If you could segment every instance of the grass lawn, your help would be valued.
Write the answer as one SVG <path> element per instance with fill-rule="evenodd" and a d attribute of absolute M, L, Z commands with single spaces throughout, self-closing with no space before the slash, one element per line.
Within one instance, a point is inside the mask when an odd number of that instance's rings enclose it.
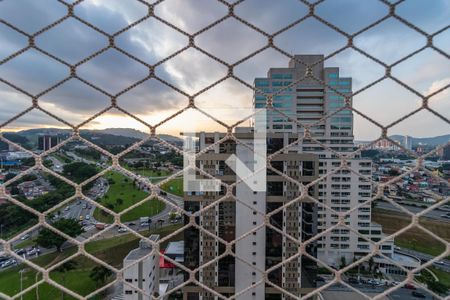
<path fill-rule="evenodd" d="M 439 281 L 440 282 L 450 288 L 450 273 L 448 272 L 446 272 L 437 268 L 431 267 L 430 270 L 438 277 Z"/>
<path fill-rule="evenodd" d="M 170 174 L 170 172 L 166 170 L 160 170 L 156 171 L 151 169 L 129 168 L 127 168 L 127 169 L 136 174 L 147 177 L 160 177 L 169 176 Z"/>
<path fill-rule="evenodd" d="M 38 281 L 42 278 L 39 274 L 37 277 L 37 271 L 25 265 L 20 265 L 8 269 L 4 271 L 0 272 L 0 291 L 8 295 L 14 295 L 20 292 L 20 270 L 24 269 L 23 276 L 23 287 L 26 288 L 30 286 L 36 282 L 36 276 Z M 40 256 L 31 260 L 38 265 L 42 267 L 52 265 L 73 254 L 77 251 L 74 246 L 61 253 L 54 252 Z M 41 299 L 61 299 L 61 292 L 47 283 L 39 285 L 39 294 Z M 26 300 L 36 299 L 36 291 L 34 290 L 26 294 L 22 297 Z M 73 299 L 73 298 L 66 295 L 66 299 Z"/>
<path fill-rule="evenodd" d="M 135 236 L 131 234 L 125 234 L 117 237 L 90 242 L 86 246 L 87 251 L 106 262 L 117 267 L 122 267 L 123 258 L 127 255 L 129 251 L 138 247 L 139 239 Z M 74 259 L 78 264 L 75 270 L 70 271 L 65 274 L 64 285 L 70 289 L 82 295 L 87 295 L 98 287 L 89 277 L 91 270 L 96 264 L 85 257 L 79 256 Z M 20 270 L 24 268 L 27 270 L 23 273 L 23 287 L 26 288 L 36 282 L 36 271 L 26 266 L 20 265 L 0 272 L 0 292 L 12 296 L 20 292 Z M 40 256 L 31 260 L 42 267 L 52 265 L 76 252 L 76 247 L 71 247 L 66 249 L 61 253 L 54 252 Z M 51 300 L 56 300 L 61 299 L 61 292 L 57 289 L 46 283 L 39 285 L 39 295 L 40 299 Z M 162 238 L 182 227 L 180 224 L 164 227 L 151 229 L 151 231 L 145 230 L 141 232 L 143 235 L 158 234 Z M 59 272 L 54 271 L 50 273 L 50 277 L 59 283 L 63 284 L 63 274 Z M 31 300 L 36 299 L 36 291 L 35 289 L 23 296 L 24 300 Z M 182 233 L 170 239 L 172 241 L 183 239 Z M 66 294 L 64 299 L 75 299 Z M 90 299 L 95 300 L 101 299 L 101 295 Z M 161 248 L 165 248 L 168 242 L 161 244 Z M 42 278 L 38 275 L 38 281 Z"/>
<path fill-rule="evenodd" d="M 440 254 L 445 251 L 445 245 L 436 240 L 418 228 L 413 228 L 395 238 L 395 244 L 399 246 L 435 256 Z M 410 224 L 411 219 L 406 215 L 394 212 L 375 209 L 373 215 L 372 220 L 377 223 L 382 224 L 384 233 L 391 234 L 401 229 Z M 429 230 L 433 232 L 445 240 L 450 241 L 450 225 L 438 221 L 427 219 L 421 219 L 420 224 Z"/>
<path fill-rule="evenodd" d="M 36 242 L 34 237 L 33 239 L 29 239 L 19 243 L 14 246 L 15 249 L 26 248 L 36 245 Z"/>
<path fill-rule="evenodd" d="M 122 267 L 123 259 L 131 250 L 137 248 L 139 243 L 139 238 L 132 234 L 125 234 L 117 237 L 90 242 L 85 247 L 86 251 L 94 255 L 100 259 L 118 268 Z M 160 228 L 152 228 L 150 231 L 146 230 L 139 232 L 145 236 L 149 236 L 151 234 L 160 234 L 160 239 L 168 235 L 184 225 L 178 224 L 176 225 L 172 225 Z M 180 233 L 169 240 L 174 241 L 183 240 L 183 233 Z M 166 248 L 168 241 L 161 244 L 161 248 Z M 115 251 L 111 251 L 112 248 Z"/>
<path fill-rule="evenodd" d="M 71 290 L 76 292 L 79 294 L 84 296 L 92 292 L 104 285 L 99 285 L 89 277 L 90 274 L 93 267 L 97 265 L 96 263 L 83 256 L 79 256 L 71 261 L 75 261 L 77 264 L 75 269 L 68 272 L 64 274 L 60 272 L 54 271 L 50 273 L 50 278 L 54 280 L 60 284 L 65 286 Z M 114 278 L 110 278 L 111 281 Z"/>
<path fill-rule="evenodd" d="M 108 172 L 105 177 L 108 181 L 112 181 L 107 192 L 98 202 L 106 206 L 110 206 L 114 212 L 120 212 L 145 198 L 148 194 L 134 185 L 133 180 L 117 172 Z M 165 204 L 155 200 L 150 200 L 149 202 L 134 209 L 127 213 L 122 217 L 122 221 L 128 221 L 135 220 L 143 216 L 150 216 L 155 214 L 164 209 Z M 113 217 L 105 213 L 99 209 L 94 210 L 94 218 L 100 222 L 110 223 L 113 221 Z"/>
<path fill-rule="evenodd" d="M 96 264 L 83 256 L 79 256 L 74 259 L 77 263 L 76 269 L 66 273 L 64 280 L 62 273 L 54 271 L 50 273 L 50 278 L 76 292 L 82 295 L 86 295 L 98 288 L 97 283 L 91 280 L 89 276 L 91 270 Z M 20 270 L 24 268 L 23 277 L 23 287 L 27 288 L 37 281 L 41 280 L 42 276 L 33 269 L 24 265 L 20 265 L 8 269 L 4 271 L 0 272 L 0 291 L 8 295 L 12 296 L 20 292 Z M 40 256 L 31 260 L 35 263 L 43 267 L 53 265 L 76 252 L 76 247 L 71 247 L 60 253 L 54 252 Z M 56 300 L 61 299 L 61 291 L 46 283 L 38 285 L 39 295 L 40 299 Z M 26 300 L 36 299 L 36 288 L 22 297 Z M 65 295 L 65 299 L 76 299 L 68 295 Z M 91 299 L 99 300 L 102 297 L 98 296 Z"/>
<path fill-rule="evenodd" d="M 162 185 L 161 188 L 162 189 L 167 192 L 181 197 L 183 196 L 183 179 L 182 177 L 178 177 Z"/>
<path fill-rule="evenodd" d="M 12 228 L 3 228 L 2 237 L 4 239 L 10 239 L 15 236 L 19 234 L 21 237 L 21 234 L 20 233 L 31 227 L 37 223 L 38 223 L 38 218 L 34 216 L 32 217 L 31 217 L 27 223 L 23 224 L 18 224 Z"/>

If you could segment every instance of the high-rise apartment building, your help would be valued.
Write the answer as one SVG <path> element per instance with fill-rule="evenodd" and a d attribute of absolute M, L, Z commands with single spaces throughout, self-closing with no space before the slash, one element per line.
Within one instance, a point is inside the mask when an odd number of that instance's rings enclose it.
<path fill-rule="evenodd" d="M 333 266 L 340 266 L 343 261 L 352 262 L 354 258 L 368 253 L 374 248 L 369 241 L 379 241 L 383 236 L 380 226 L 371 222 L 371 204 L 366 202 L 372 198 L 372 186 L 369 180 L 372 175 L 372 161 L 358 156 L 347 159 L 347 164 L 354 172 L 348 169 L 337 170 L 342 164 L 337 154 L 349 154 L 355 150 L 353 132 L 353 115 L 350 109 L 339 110 L 345 106 L 347 100 L 351 107 L 352 78 L 340 76 L 338 67 L 324 67 L 323 55 L 296 55 L 287 68 L 271 68 L 265 78 L 256 78 L 254 82 L 256 90 L 254 97 L 254 104 L 256 108 L 266 107 L 267 99 L 266 95 L 274 94 L 272 100 L 272 106 L 283 113 L 269 110 L 267 114 L 267 131 L 288 135 L 294 135 L 301 140 L 295 149 L 300 153 L 312 153 L 319 156 L 319 176 L 330 174 L 318 184 L 318 200 L 335 211 L 318 206 L 318 232 L 327 229 L 339 223 L 339 213 L 348 211 L 353 208 L 359 207 L 344 219 L 344 225 L 334 229 L 318 241 L 317 257 L 323 262 Z M 381 246 L 382 253 L 390 257 L 393 253 L 393 241 L 389 241 Z M 359 237 L 348 228 L 352 227 L 365 237 Z M 309 125 L 309 135 L 303 136 L 305 130 L 303 125 Z M 313 65 L 309 71 L 305 65 Z"/>
<path fill-rule="evenodd" d="M 46 151 L 56 146 L 60 141 L 60 137 L 57 135 L 48 134 L 38 135 L 38 149 L 44 151 Z"/>
<path fill-rule="evenodd" d="M 412 150 L 412 146 L 413 138 L 411 136 L 405 135 L 403 138 L 403 147 L 406 148 L 406 149 L 411 151 Z"/>
<path fill-rule="evenodd" d="M 253 144 L 254 132 L 249 128 L 237 128 L 234 134 L 241 143 L 228 140 L 212 147 L 211 145 L 224 138 L 225 133 L 198 133 L 198 150 L 205 152 L 196 159 L 197 167 L 227 184 L 236 184 L 230 197 L 223 185 L 219 192 L 185 192 L 185 210 L 192 212 L 202 211 L 196 221 L 202 227 L 203 231 L 191 227 L 185 230 L 185 264 L 188 268 L 195 269 L 201 266 L 196 278 L 207 287 L 227 297 L 237 294 L 237 300 L 289 299 L 276 288 L 263 281 L 265 271 L 271 269 L 267 276 L 270 282 L 296 295 L 304 294 L 314 288 L 315 274 L 315 263 L 304 256 L 298 256 L 300 249 L 299 243 L 309 239 L 317 233 L 317 210 L 307 195 L 299 199 L 301 189 L 299 185 L 288 180 L 273 170 L 267 170 L 265 178 L 266 191 L 254 191 L 245 182 L 240 182 L 235 173 L 225 162 L 234 153 L 250 170 L 254 161 Z M 317 155 L 283 151 L 272 158 L 271 165 L 279 172 L 305 185 L 318 178 L 318 162 Z M 212 300 L 218 298 L 214 294 L 196 285 L 188 285 L 183 288 L 184 299 L 193 300 Z M 274 133 L 267 135 L 267 153 L 272 154 L 288 144 L 292 135 Z M 226 246 L 219 239 L 229 242 L 236 241 L 232 246 L 232 250 L 236 257 L 229 255 L 216 259 L 226 251 Z M 312 243 L 304 247 L 311 256 L 316 256 L 316 245 Z M 264 226 L 265 218 L 264 214 L 276 211 L 270 218 L 270 223 L 274 228 Z M 312 189 L 308 192 L 314 197 L 318 197 L 317 190 Z M 297 200 L 282 209 L 283 205 L 297 198 Z M 202 178 L 199 172 L 196 178 Z"/>

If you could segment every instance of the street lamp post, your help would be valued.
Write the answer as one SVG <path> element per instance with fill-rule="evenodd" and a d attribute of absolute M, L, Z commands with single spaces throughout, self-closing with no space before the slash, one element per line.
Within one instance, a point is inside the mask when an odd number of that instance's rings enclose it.
<path fill-rule="evenodd" d="M 19 271 L 20 275 L 20 292 L 22 292 L 23 288 L 23 274 L 26 270 L 27 269 L 22 269 Z M 23 295 L 22 293 L 20 299 L 23 300 Z"/>

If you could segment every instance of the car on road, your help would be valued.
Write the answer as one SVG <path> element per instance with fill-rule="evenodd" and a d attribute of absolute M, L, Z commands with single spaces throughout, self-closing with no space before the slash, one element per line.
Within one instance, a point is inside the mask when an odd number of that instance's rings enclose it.
<path fill-rule="evenodd" d="M 95 226 L 95 228 L 101 230 L 105 229 L 106 225 L 105 223 L 96 223 Z"/>
<path fill-rule="evenodd" d="M 83 221 L 84 217 L 83 219 L 83 216 L 79 216 L 79 220 L 82 221 Z"/>
<path fill-rule="evenodd" d="M 26 234 L 22 236 L 21 239 L 21 240 L 25 240 L 29 238 L 30 238 L 30 234 Z"/>
<path fill-rule="evenodd" d="M 407 283 L 403 286 L 403 287 L 407 289 L 416 290 L 416 288 L 413 284 Z"/>
<path fill-rule="evenodd" d="M 87 220 L 89 220 L 90 219 L 90 215 L 86 215 L 85 218 Z"/>
<path fill-rule="evenodd" d="M 85 204 L 87 203 L 83 204 L 82 208 L 85 209 L 87 208 L 87 204 Z"/>
<path fill-rule="evenodd" d="M 123 227 L 119 227 L 118 229 L 118 233 L 123 233 L 129 231 L 127 229 Z"/>
<path fill-rule="evenodd" d="M 424 294 L 417 291 L 412 291 L 411 295 L 414 297 L 419 298 L 426 298 L 426 296 Z"/>

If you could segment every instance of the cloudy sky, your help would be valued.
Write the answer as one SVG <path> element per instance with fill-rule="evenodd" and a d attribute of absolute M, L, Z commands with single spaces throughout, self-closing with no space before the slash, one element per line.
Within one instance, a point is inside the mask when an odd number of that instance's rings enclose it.
<path fill-rule="evenodd" d="M 225 76 L 228 68 L 194 49 L 190 48 L 158 66 L 155 74 L 186 94 L 185 95 L 152 78 L 117 97 L 118 105 L 152 125 L 156 124 L 186 106 L 188 102 L 186 95 L 192 95 Z M 149 18 L 115 37 L 115 45 L 146 63 L 154 64 L 186 46 L 189 40 L 186 36 L 153 18 Z M 108 45 L 107 38 L 75 19 L 69 18 L 53 28 L 37 36 L 35 42 L 37 46 L 72 65 Z M 42 54 L 33 48 L 0 65 L 0 77 L 35 96 L 69 75 L 68 67 Z M 148 75 L 148 68 L 115 50 L 110 49 L 77 67 L 77 74 L 113 96 Z M 389 64 L 426 45 L 426 38 L 395 19 L 391 18 L 354 38 L 355 46 Z M 42 107 L 73 124 L 79 124 L 111 103 L 107 96 L 78 80 L 72 79 L 40 97 L 39 102 Z M 195 41 L 198 46 L 228 63 L 233 63 L 264 46 L 268 42 L 264 36 L 234 19 L 230 18 L 196 37 Z M 353 97 L 354 107 L 385 126 L 420 106 L 421 99 L 388 78 Z M 450 59 L 429 48 L 392 68 L 392 74 L 424 95 L 428 95 L 450 83 Z M 329 54 L 346 45 L 346 38 L 313 18 L 309 18 L 275 37 L 276 45 L 291 54 Z M 86 0 L 75 6 L 75 14 L 111 35 L 146 15 L 147 7 L 135 0 Z M 227 7 L 216 0 L 167 0 L 155 6 L 155 14 L 188 33 L 194 33 L 228 13 Z M 269 33 L 274 33 L 308 13 L 308 7 L 297 0 L 246 0 L 235 7 L 235 14 Z M 32 34 L 67 14 L 67 8 L 55 0 L 1 0 L 0 5 L 0 18 L 14 25 L 24 32 Z M 379 1 L 343 0 L 327 0 L 316 7 L 316 14 L 345 31 L 353 33 L 388 14 L 388 7 Z M 230 124 L 237 117 L 212 108 L 243 108 L 252 106 L 252 90 L 235 80 L 229 79 L 196 97 L 196 105 Z M 450 2 L 446 0 L 407 0 L 397 6 L 397 13 L 430 35 L 450 25 Z M 352 49 L 346 49 L 325 62 L 326 66 L 341 67 L 341 75 L 353 77 L 353 91 L 359 90 L 384 75 L 384 68 Z M 450 133 L 450 125 L 427 111 L 422 111 L 391 128 L 389 134 L 407 134 L 417 136 L 432 136 Z M 268 49 L 234 67 L 236 76 L 252 85 L 253 78 L 265 76 L 269 67 L 286 67 L 289 58 L 272 49 Z M 31 105 L 31 99 L 8 85 L 0 82 L 0 124 Z M 159 132 L 177 133 L 186 130 L 186 126 L 195 124 L 205 130 L 216 128 L 200 113 L 187 111 L 161 126 Z M 143 125 L 120 112 L 110 110 L 86 124 L 86 128 L 132 127 L 143 129 Z M 0 23 L 0 61 L 26 46 L 28 41 L 25 36 Z M 38 111 L 33 111 L 2 129 L 13 130 L 37 127 L 65 127 L 61 123 Z M 355 135 L 357 139 L 374 139 L 380 135 L 380 129 L 366 120 L 355 115 Z M 450 87 L 429 99 L 429 106 L 450 119 Z M 433 38 L 434 45 L 446 53 L 450 54 L 450 27 Z"/>

